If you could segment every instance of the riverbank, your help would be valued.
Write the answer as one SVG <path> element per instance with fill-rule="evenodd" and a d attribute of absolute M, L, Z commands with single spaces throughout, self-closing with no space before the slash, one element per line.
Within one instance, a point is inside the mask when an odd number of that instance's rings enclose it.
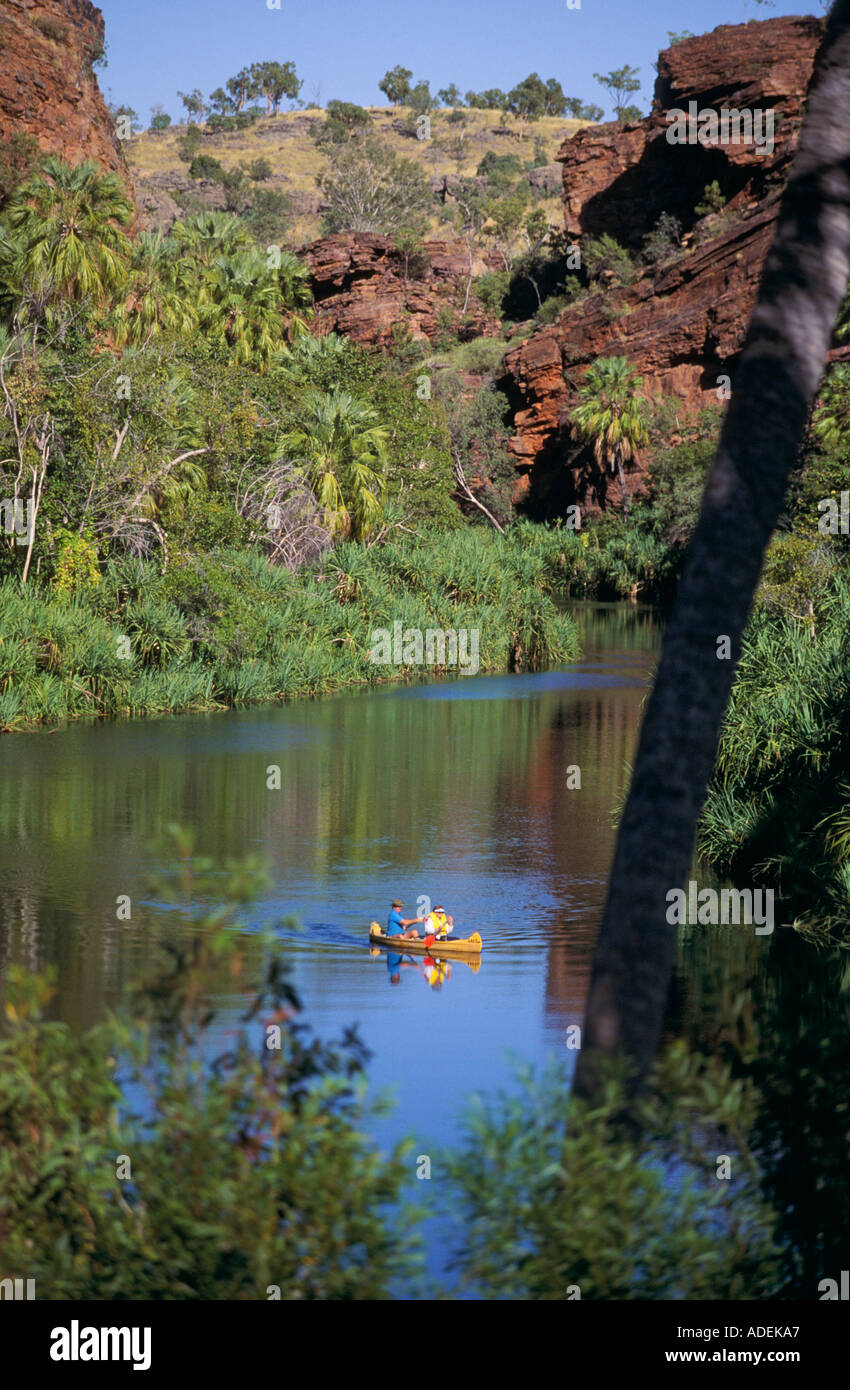
<path fill-rule="evenodd" d="M 847 770 L 850 760 L 846 713 L 850 699 L 850 640 L 846 617 L 850 594 L 850 573 L 845 565 L 825 576 L 812 618 L 757 607 L 748 628 L 723 728 L 715 771 L 700 824 L 698 847 L 701 858 L 717 872 L 774 891 L 784 918 L 817 935 L 847 938 L 850 927 L 850 877 L 847 860 L 850 832 Z"/>
<path fill-rule="evenodd" d="M 564 1086 L 545 1083 L 546 1066 L 570 1069 L 613 847 L 610 809 L 621 794 L 661 633 L 652 613 L 626 605 L 577 611 L 590 661 L 564 671 L 374 689 L 350 695 L 196 716 L 70 726 L 55 738 L 7 740 L 0 796 L 0 941 L 9 1014 L 0 1009 L 7 1114 L 5 1196 L 21 1212 L 8 1253 L 47 1296 L 264 1299 L 271 1284 L 286 1298 L 559 1298 L 572 1282 L 596 1298 L 738 1296 L 818 1298 L 823 1270 L 841 1270 L 845 1136 L 836 1120 L 836 1081 L 848 1039 L 841 953 L 814 950 L 791 931 L 763 937 L 729 928 L 682 928 L 668 1034 L 676 1049 L 659 1085 L 664 1124 L 638 1146 L 572 1122 L 563 1148 Z M 140 1115 L 141 1086 L 123 1090 L 119 1130 L 103 1124 L 103 1105 L 117 1104 L 115 1016 L 127 1023 L 124 989 L 146 978 L 155 988 L 134 998 L 151 1002 L 166 1025 L 180 1001 L 202 1011 L 204 1069 L 169 1071 Z M 437 983 L 410 959 L 393 978 L 385 953 L 371 959 L 365 929 L 380 904 L 397 893 L 413 911 L 420 894 L 448 902 L 460 927 L 487 927 L 480 970 L 458 963 Z M 372 1100 L 393 1093 L 395 1109 L 304 1110 L 269 1082 L 292 1075 L 292 1059 L 321 1057 L 357 1020 Z M 280 1052 L 265 1044 L 266 1028 L 279 1021 L 271 998 L 250 1023 L 244 1018 L 267 964 L 287 970 L 305 1012 L 282 1022 Z M 424 1210 L 425 1293 L 387 1263 L 419 1225 L 409 1209 Z M 42 974 L 52 971 L 54 992 L 40 1022 L 33 1015 Z M 193 826 L 175 865 L 173 837 L 154 838 L 174 822 Z M 268 860 L 269 881 L 247 902 L 256 855 Z M 718 1153 L 730 1156 L 735 1185 L 713 1177 Z M 435 1034 L 443 1040 L 442 1060 L 409 1040 Z M 59 1172 L 62 1206 L 38 1201 Z M 132 1181 L 116 1177 L 116 1154 L 132 1155 Z M 536 1072 L 537 1088 L 519 1078 L 511 1054 Z M 612 1253 L 600 1238 L 615 1219 L 620 1241 Z M 268 1113 L 281 1117 L 283 1146 L 268 1129 Z M 268 786 L 268 762 L 281 766 L 280 787 Z M 230 882 L 240 891 L 238 911 L 228 914 Z M 79 1164 L 81 1134 L 92 1162 Z M 519 1247 L 522 1262 L 496 1256 Z M 263 925 L 275 926 L 269 955 Z"/>
<path fill-rule="evenodd" d="M 69 597 L 44 584 L 7 579 L 0 586 L 0 732 L 19 731 L 80 718 L 158 715 L 320 695 L 358 686 L 409 680 L 417 676 L 536 670 L 577 659 L 580 641 L 574 620 L 560 611 L 552 595 L 565 590 L 566 548 L 576 549 L 576 537 L 522 527 L 503 537 L 481 527 L 447 532 L 425 530 L 373 548 L 348 541 L 317 564 L 292 573 L 242 549 L 178 558 L 164 575 L 152 561 L 112 561 Z"/>

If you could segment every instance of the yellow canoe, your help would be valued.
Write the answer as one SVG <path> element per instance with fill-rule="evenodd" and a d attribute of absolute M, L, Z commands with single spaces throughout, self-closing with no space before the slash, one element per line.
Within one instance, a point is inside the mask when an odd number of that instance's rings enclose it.
<path fill-rule="evenodd" d="M 398 935 L 389 936 L 384 933 L 376 921 L 370 924 L 369 940 L 375 945 L 387 947 L 401 954 L 429 954 L 442 957 L 480 955 L 483 948 L 483 942 L 479 933 L 475 932 L 470 937 L 454 939 L 449 937 L 427 946 L 423 937 L 415 938 L 405 938 Z"/>

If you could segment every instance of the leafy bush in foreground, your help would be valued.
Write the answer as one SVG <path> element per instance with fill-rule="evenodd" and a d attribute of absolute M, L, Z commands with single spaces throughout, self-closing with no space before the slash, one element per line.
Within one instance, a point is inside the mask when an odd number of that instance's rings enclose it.
<path fill-rule="evenodd" d="M 176 945 L 172 931 L 157 942 L 160 970 L 131 996 L 120 1019 L 111 1019 L 78 1037 L 44 1015 L 51 992 L 49 981 L 13 967 L 6 980 L 4 1036 L 0 1037 L 0 1242 L 6 1267 L 35 1279 L 39 1299 L 266 1299 L 275 1285 L 281 1299 L 382 1299 L 396 1280 L 413 1278 L 415 1267 L 409 1220 L 386 1222 L 383 1207 L 398 1198 L 404 1145 L 384 1158 L 362 1132 L 374 1110 L 364 1101 L 362 1071 L 366 1054 L 354 1031 L 330 1046 L 314 1038 L 298 1017 L 299 1001 L 268 939 L 264 981 L 226 1049 L 210 1057 L 216 998 L 238 978 L 258 939 L 241 931 L 240 908 L 262 887 L 263 874 L 255 863 L 228 866 L 225 906 L 210 909 Z M 172 878 L 160 886 L 167 899 L 189 910 L 197 900 L 222 891 L 211 861 L 194 858 L 190 841 L 178 834 L 179 859 Z M 266 1046 L 269 1027 L 280 1029 L 280 1047 Z"/>
<path fill-rule="evenodd" d="M 580 1299 L 755 1299 L 775 1296 L 779 1282 L 779 1253 L 774 1240 L 774 1214 L 760 1194 L 757 1171 L 744 1137 L 753 1120 L 754 1094 L 715 1060 L 704 1059 L 679 1042 L 671 1046 L 658 1067 L 655 1086 L 645 1094 L 630 1135 L 617 1122 L 622 1112 L 622 1091 L 612 1079 L 604 1101 L 593 1111 L 570 1098 L 566 1080 L 552 1069 L 540 1081 L 524 1068 L 518 1094 L 475 1103 L 467 1116 L 466 1140 L 460 1152 L 447 1156 L 454 1214 L 460 1225 L 455 1257 L 465 1288 L 484 1298 L 563 1301 L 580 1291 Z M 717 1181 L 716 1154 L 741 1153 L 734 1163 L 735 1181 Z"/>

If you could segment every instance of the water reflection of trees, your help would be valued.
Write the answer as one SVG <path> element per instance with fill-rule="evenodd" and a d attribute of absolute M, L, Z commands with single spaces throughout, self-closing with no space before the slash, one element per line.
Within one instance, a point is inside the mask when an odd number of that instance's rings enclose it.
<path fill-rule="evenodd" d="M 384 882 L 389 864 L 401 875 L 444 870 L 458 876 L 482 874 L 482 850 L 506 875 L 535 873 L 550 889 L 552 905 L 546 921 L 531 924 L 549 934 L 567 915 L 587 933 L 611 853 L 610 809 L 621 794 L 643 695 L 641 674 L 650 664 L 642 659 L 622 661 L 636 612 L 629 608 L 585 612 L 586 640 L 602 651 L 614 628 L 623 647 L 610 658 L 611 673 L 632 675 L 633 686 L 567 687 L 513 699 L 510 678 L 478 700 L 472 680 L 460 699 L 434 688 L 324 700 L 275 711 L 262 710 L 77 729 L 3 744 L 7 773 L 0 784 L 0 868 L 5 890 L 0 905 L 0 961 L 15 959 L 36 970 L 52 960 L 59 966 L 64 1015 L 71 1023 L 90 1018 L 98 1003 L 115 999 L 125 978 L 145 965 L 146 943 L 135 923 L 116 920 L 116 897 L 124 892 L 138 902 L 156 859 L 147 846 L 170 821 L 196 826 L 211 854 L 221 861 L 260 849 L 269 857 L 279 898 L 295 877 L 333 885 L 353 869 Z M 564 979 L 569 1009 L 574 1007 L 573 962 L 550 973 L 555 1004 Z M 564 769 L 572 763 L 582 766 L 582 791 L 568 790 Z M 273 763 L 281 767 L 281 790 L 267 790 L 265 769 Z M 655 632 L 649 620 L 640 625 L 641 643 Z M 500 901 L 495 911 L 506 920 L 512 905 Z"/>

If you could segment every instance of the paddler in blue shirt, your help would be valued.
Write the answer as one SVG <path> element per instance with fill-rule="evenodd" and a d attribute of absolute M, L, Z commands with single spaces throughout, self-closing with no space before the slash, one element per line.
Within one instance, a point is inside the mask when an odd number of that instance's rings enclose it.
<path fill-rule="evenodd" d="M 399 900 L 393 900 L 387 922 L 387 936 L 399 936 L 403 939 L 417 939 L 419 934 L 415 925 L 425 920 L 420 916 L 410 919 L 402 919 L 401 910 L 404 904 Z"/>

